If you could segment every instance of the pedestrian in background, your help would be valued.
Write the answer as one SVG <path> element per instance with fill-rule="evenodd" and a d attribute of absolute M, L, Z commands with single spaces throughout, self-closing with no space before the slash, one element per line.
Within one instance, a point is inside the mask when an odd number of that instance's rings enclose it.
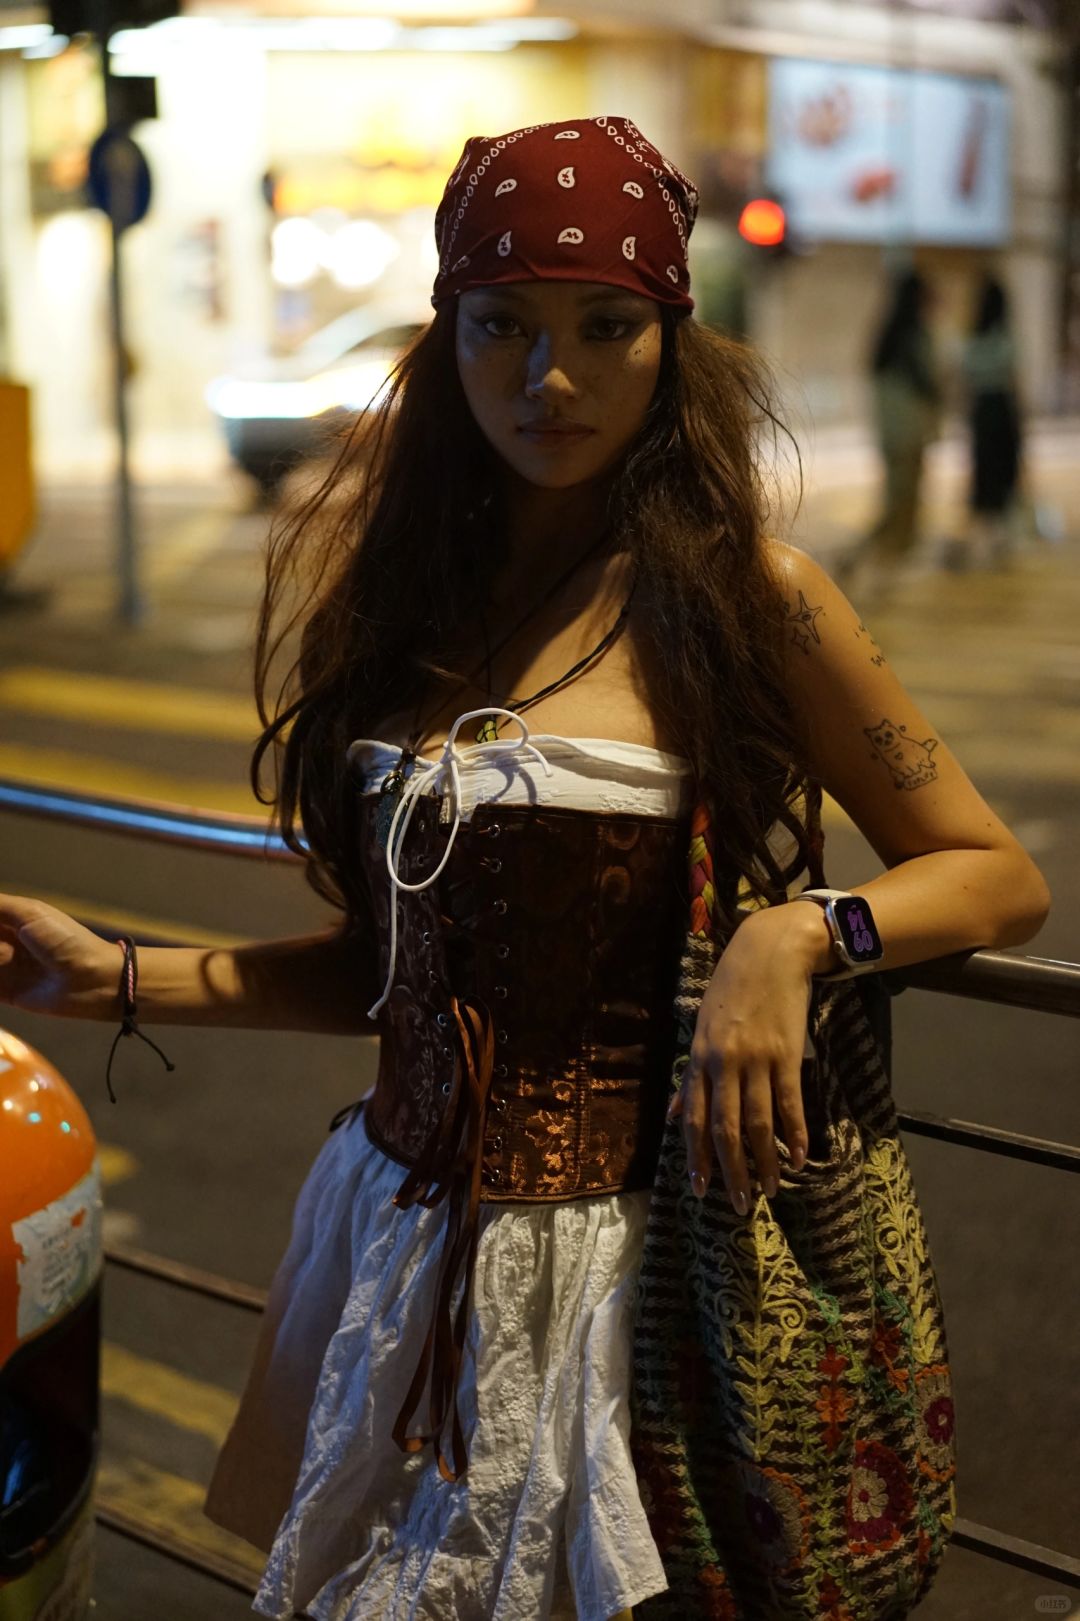
<path fill-rule="evenodd" d="M 954 555 L 956 561 L 998 564 L 1008 561 L 1013 549 L 1012 518 L 1016 510 L 1020 470 L 1021 434 L 1015 346 L 1010 324 L 1007 292 L 997 276 L 986 272 L 979 288 L 975 320 L 962 355 L 962 372 L 967 391 L 971 449 L 971 473 L 969 499 L 969 523 L 966 541 Z"/>
<path fill-rule="evenodd" d="M 840 561 L 834 573 L 841 584 L 859 594 L 886 584 L 915 549 L 919 536 L 919 506 L 926 446 L 939 434 L 942 403 L 942 390 L 926 315 L 930 292 L 922 275 L 908 270 L 895 281 L 891 305 L 872 350 L 871 370 L 875 424 L 885 477 L 883 507 L 871 530 Z"/>
<path fill-rule="evenodd" d="M 693 320 L 686 246 L 697 190 L 627 119 L 600 117 L 470 138 L 439 205 L 435 316 L 404 357 L 378 413 L 358 420 L 331 481 L 370 471 L 324 531 L 321 494 L 273 541 L 255 665 L 266 725 L 254 761 L 274 761 L 278 825 L 342 920 L 328 934 L 215 948 L 115 947 L 42 900 L 0 895 L 0 1001 L 72 1017 L 136 1018 L 168 1022 L 381 1035 L 376 1084 L 338 1112 L 301 1192 L 242 1404 L 215 1471 L 207 1512 L 268 1553 L 254 1610 L 277 1621 L 610 1621 L 724 1617 L 901 1621 L 933 1583 L 957 1516 L 951 1385 L 941 1301 L 888 1083 L 881 970 L 973 948 L 1023 944 L 1049 906 L 1044 879 L 938 737 L 824 569 L 767 531 L 754 450 L 769 391 L 754 353 Z M 828 791 L 889 868 L 851 892 L 825 888 L 821 802 Z"/>

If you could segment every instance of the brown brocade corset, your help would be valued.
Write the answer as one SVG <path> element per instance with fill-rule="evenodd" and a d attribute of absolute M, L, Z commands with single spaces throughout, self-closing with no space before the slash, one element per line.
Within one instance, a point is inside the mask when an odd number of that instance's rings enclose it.
<path fill-rule="evenodd" d="M 562 1200 L 651 1184 L 663 1121 L 674 1030 L 672 1009 L 681 933 L 685 926 L 688 820 L 485 802 L 460 826 L 448 866 L 432 888 L 400 896 L 395 982 L 378 1023 L 382 1039 L 377 1085 L 366 1111 L 369 1134 L 385 1153 L 412 1167 L 439 1126 L 452 1090 L 456 1049 L 454 1000 L 472 1002 L 491 1016 L 493 1055 L 480 1178 L 481 1200 Z M 437 801 L 419 801 L 397 867 L 403 879 L 417 883 L 441 860 L 448 830 L 437 825 Z M 363 827 L 384 971 L 387 966 L 390 880 L 369 812 Z"/>
<path fill-rule="evenodd" d="M 560 1201 L 651 1186 L 660 1145 L 675 1038 L 673 1006 L 681 939 L 686 927 L 689 819 L 487 801 L 459 824 L 446 867 L 429 889 L 399 893 L 397 954 L 392 989 L 377 1018 L 382 1041 L 376 1087 L 363 1108 L 367 1131 L 377 1147 L 409 1169 L 394 1202 L 400 1206 L 449 1202 L 436 1320 L 394 1436 L 409 1451 L 438 1438 L 446 1416 L 454 1416 L 454 1458 L 463 1457 L 453 1395 L 462 1348 L 480 1201 Z M 395 865 L 402 881 L 417 884 L 439 866 L 451 829 L 439 823 L 439 800 L 419 797 Z M 391 880 L 376 832 L 376 794 L 361 797 L 359 838 L 379 935 L 382 974 L 388 970 Z M 429 1365 L 432 1370 L 431 1421 L 426 1435 L 406 1437 L 405 1428 L 421 1397 Z M 451 1293 L 463 1270 L 467 1287 L 454 1323 L 450 1321 Z M 459 1476 L 437 1445 L 440 1468 L 449 1480 Z"/>

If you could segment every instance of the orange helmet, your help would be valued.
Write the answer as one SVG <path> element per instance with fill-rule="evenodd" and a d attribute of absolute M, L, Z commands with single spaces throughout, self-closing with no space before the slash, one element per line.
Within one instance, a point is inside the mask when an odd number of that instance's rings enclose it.
<path fill-rule="evenodd" d="M 0 1618 L 36 1615 L 43 1596 L 64 1593 L 64 1614 L 76 1615 L 89 1583 L 89 1499 L 96 1457 L 98 1428 L 99 1287 L 102 1261 L 100 1176 L 94 1135 L 85 1111 L 63 1078 L 40 1054 L 9 1032 L 0 1030 L 0 1503 Z"/>

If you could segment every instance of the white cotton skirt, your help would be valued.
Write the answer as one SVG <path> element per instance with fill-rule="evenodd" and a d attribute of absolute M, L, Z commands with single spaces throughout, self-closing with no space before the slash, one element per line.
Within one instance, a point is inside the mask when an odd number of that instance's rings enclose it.
<path fill-rule="evenodd" d="M 290 1245 L 276 1277 L 251 1379 L 212 1486 L 206 1511 L 216 1520 L 270 1549 L 254 1610 L 283 1621 L 301 1611 L 321 1621 L 602 1621 L 668 1587 L 641 1501 L 629 1448 L 632 1314 L 650 1192 L 605 1195 L 559 1204 L 482 1204 L 472 1307 L 458 1398 L 470 1463 L 461 1482 L 442 1480 L 430 1449 L 406 1456 L 391 1435 L 431 1321 L 446 1208 L 398 1210 L 391 1201 L 406 1172 L 370 1142 L 361 1116 L 330 1135 L 300 1192 Z M 276 1532 L 268 1530 L 286 1500 Z"/>

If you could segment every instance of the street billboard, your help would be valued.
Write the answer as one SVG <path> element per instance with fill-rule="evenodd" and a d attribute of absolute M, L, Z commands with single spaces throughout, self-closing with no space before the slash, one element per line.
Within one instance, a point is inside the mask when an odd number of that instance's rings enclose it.
<path fill-rule="evenodd" d="M 890 240 L 986 247 L 1003 245 L 1009 232 L 1009 98 L 1005 87 L 993 79 L 794 58 L 774 58 L 769 65 L 769 150 L 767 172 L 770 189 L 782 199 L 793 231 L 809 239 L 881 242 Z"/>

